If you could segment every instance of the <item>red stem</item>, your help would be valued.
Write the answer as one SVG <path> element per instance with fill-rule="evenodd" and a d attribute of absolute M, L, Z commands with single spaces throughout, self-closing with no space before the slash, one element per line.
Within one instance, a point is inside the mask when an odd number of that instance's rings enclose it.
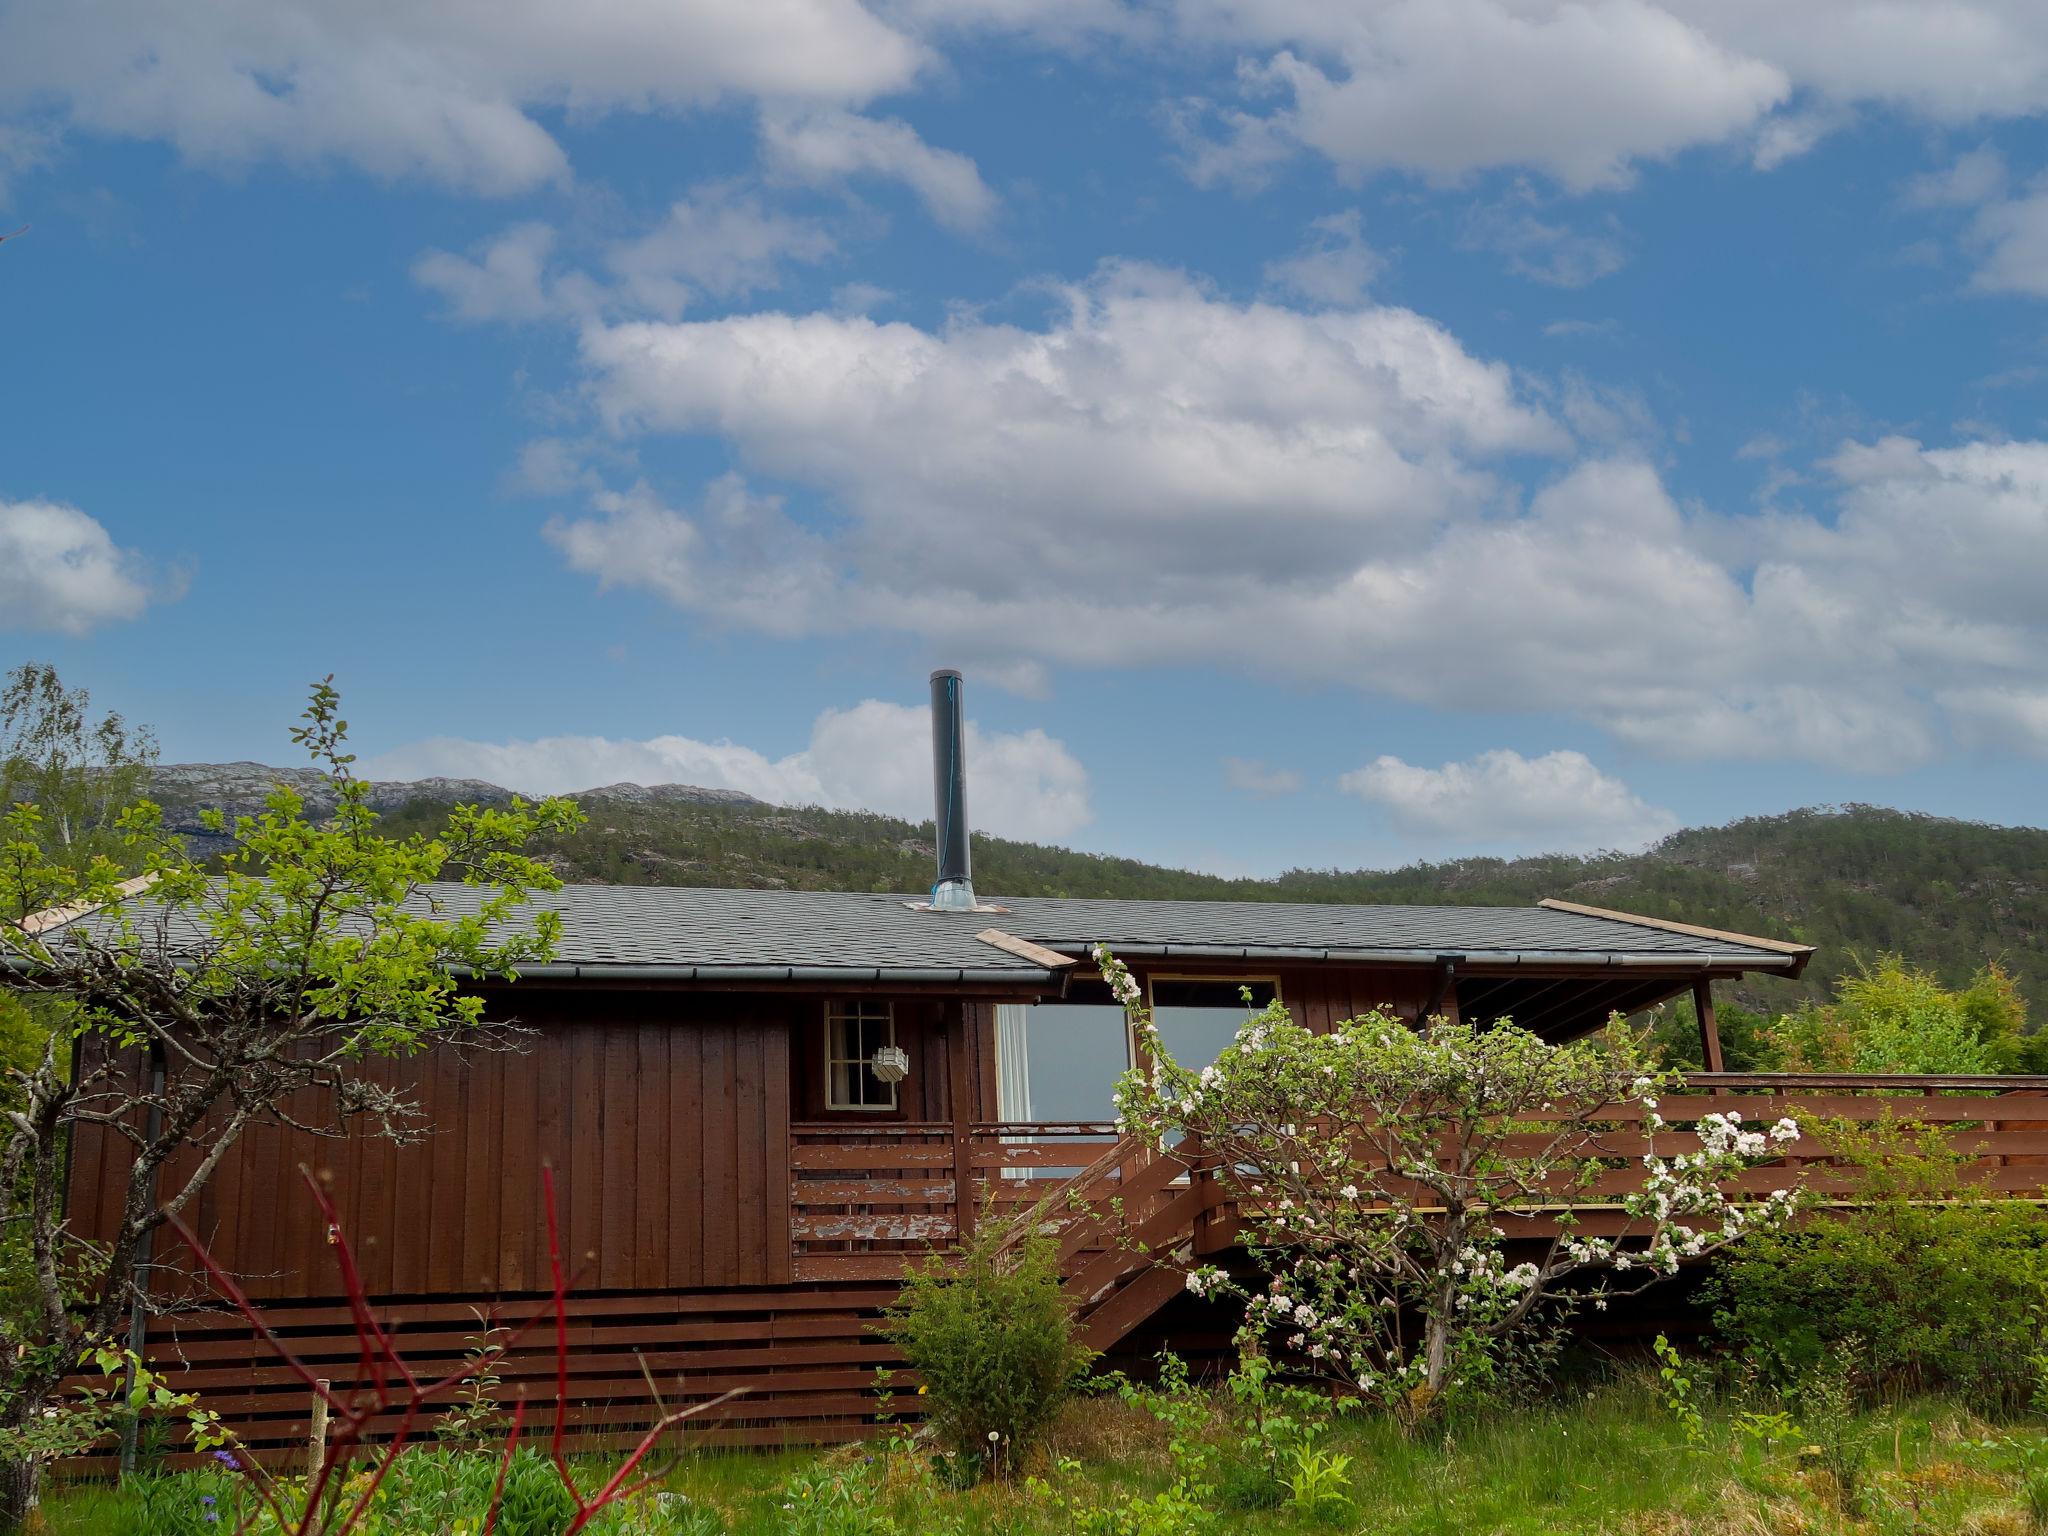
<path fill-rule="evenodd" d="M 493 1536 L 501 1506 L 503 1491 L 524 1422 L 526 1403 L 522 1398 L 515 1406 L 513 1422 L 494 1482 L 487 1519 L 481 1536 Z"/>

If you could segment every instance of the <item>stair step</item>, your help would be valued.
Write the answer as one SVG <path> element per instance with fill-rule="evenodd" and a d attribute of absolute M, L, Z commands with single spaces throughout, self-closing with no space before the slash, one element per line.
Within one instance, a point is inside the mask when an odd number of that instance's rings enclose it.
<path fill-rule="evenodd" d="M 1186 1288 L 1184 1277 L 1177 1271 L 1155 1265 L 1142 1272 L 1086 1314 L 1081 1331 L 1082 1342 L 1097 1352 L 1107 1351 Z"/>

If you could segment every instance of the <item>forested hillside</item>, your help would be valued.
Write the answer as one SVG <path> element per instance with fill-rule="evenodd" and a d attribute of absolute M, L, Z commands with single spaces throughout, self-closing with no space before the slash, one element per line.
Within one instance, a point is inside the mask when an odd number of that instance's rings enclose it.
<path fill-rule="evenodd" d="M 1800 984 L 1758 982 L 1742 990 L 1751 1003 L 1783 1007 L 1803 996 L 1823 997 L 1860 959 L 1895 950 L 1956 985 L 1993 959 L 2015 974 L 2029 999 L 2048 999 L 2048 830 L 1997 827 L 1863 806 L 1806 810 L 1679 832 L 1644 854 L 1461 860 L 1385 871 L 1296 870 L 1273 880 L 1234 880 L 997 838 L 976 838 L 976 884 L 988 894 L 1216 898 L 1331 902 L 1522 903 L 1553 896 L 1811 943 L 1820 951 Z M 590 825 L 551 851 L 570 879 L 599 881 L 915 891 L 930 883 L 931 852 L 925 829 L 883 816 L 740 803 L 628 800 L 603 792 L 583 797 Z"/>
<path fill-rule="evenodd" d="M 1644 854 L 1460 860 L 1384 871 L 1296 870 L 1270 880 L 1227 879 L 1140 862 L 988 837 L 975 838 L 976 884 L 989 894 L 1360 902 L 1516 904 L 1553 896 L 1811 943 L 1820 950 L 1801 983 L 1750 983 L 1745 1000 L 1776 1007 L 1829 993 L 1836 978 L 1863 959 L 1894 950 L 1956 985 L 1993 959 L 2015 974 L 2029 999 L 2048 1000 L 2048 830 L 1998 827 L 1864 806 L 1804 810 L 1681 831 Z M 568 879 L 595 882 L 912 891 L 928 886 L 933 863 L 928 828 L 874 814 L 772 806 L 728 791 L 621 785 L 580 794 L 589 824 L 547 850 Z M 156 769 L 154 791 L 172 819 L 203 844 L 198 809 L 252 810 L 279 771 L 237 763 Z M 472 781 L 379 785 L 375 799 L 395 831 L 430 824 L 450 798 L 493 798 L 506 792 Z"/>

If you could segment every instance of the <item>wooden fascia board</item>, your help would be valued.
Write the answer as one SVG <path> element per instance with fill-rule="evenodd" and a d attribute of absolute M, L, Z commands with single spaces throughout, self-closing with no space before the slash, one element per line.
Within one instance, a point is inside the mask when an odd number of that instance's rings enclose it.
<path fill-rule="evenodd" d="M 1553 898 L 1544 898 L 1537 903 L 1542 908 L 1615 921 L 1695 937 L 1740 944 L 1774 953 L 1805 957 L 1814 953 L 1814 946 L 1641 915 Z"/>

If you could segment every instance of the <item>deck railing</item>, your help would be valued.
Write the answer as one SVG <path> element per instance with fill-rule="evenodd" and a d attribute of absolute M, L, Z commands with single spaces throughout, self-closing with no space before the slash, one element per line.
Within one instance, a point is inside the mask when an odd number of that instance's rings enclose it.
<path fill-rule="evenodd" d="M 983 1211 L 999 1217 L 1037 1208 L 1041 1226 L 1059 1235 L 1063 1265 L 1085 1267 L 1098 1249 L 1165 1220 L 1190 1217 L 1190 1239 L 1206 1250 L 1229 1245 L 1237 1214 L 1202 1161 L 1124 1141 L 1109 1123 L 975 1122 L 960 1137 L 947 1121 L 865 1126 L 836 1122 L 793 1125 L 791 1235 L 796 1279 L 894 1279 L 906 1265 L 961 1236 L 964 1186 L 969 1222 Z M 1870 1126 L 1887 1117 L 1942 1127 L 1949 1144 L 1971 1160 L 1965 1176 L 1986 1192 L 2048 1198 L 2048 1077 L 1729 1073 L 1689 1074 L 1684 1090 L 1661 1099 L 1655 1149 L 1666 1155 L 1699 1145 L 1689 1126 L 1707 1114 L 1739 1112 L 1745 1121 L 1769 1124 L 1789 1114 L 1808 1130 L 1777 1149 L 1772 1161 L 1736 1176 L 1732 1189 L 1760 1195 L 1795 1180 L 1821 1201 L 1846 1198 L 1856 1187 L 1822 1127 L 1831 1121 Z M 1592 1234 L 1620 1219 L 1608 1201 L 1641 1182 L 1631 1164 L 1650 1147 L 1636 1105 L 1617 1105 L 1603 1117 L 1599 1152 L 1614 1165 L 1570 1198 L 1579 1230 Z M 1509 1229 L 1518 1235 L 1546 1236 L 1562 1205 L 1519 1218 Z"/>

